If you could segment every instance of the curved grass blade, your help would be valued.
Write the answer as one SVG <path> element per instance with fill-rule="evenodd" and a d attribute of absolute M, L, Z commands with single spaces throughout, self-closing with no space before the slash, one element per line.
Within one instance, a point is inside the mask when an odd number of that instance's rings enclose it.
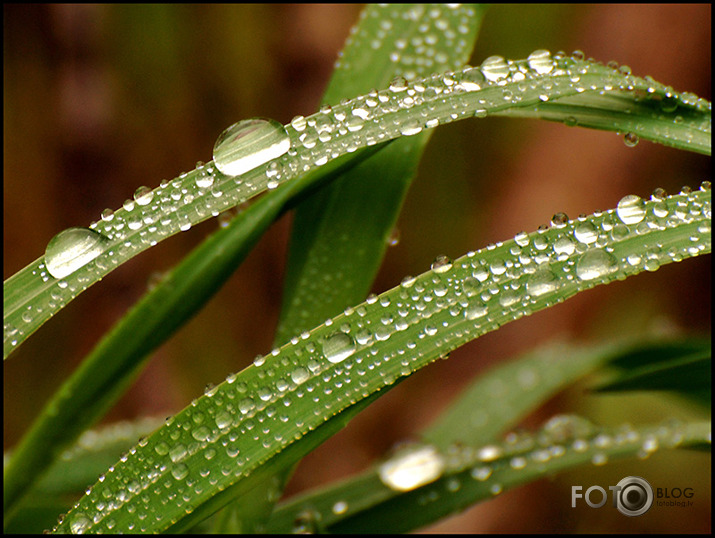
<path fill-rule="evenodd" d="M 283 289 L 283 300 L 274 345 L 284 344 L 293 336 L 339 313 L 346 307 L 364 300 L 380 266 L 404 199 L 431 131 L 413 136 L 403 137 L 370 162 L 366 162 L 301 204 L 295 212 Z M 426 76 L 432 72 L 457 69 L 469 60 L 485 8 L 472 5 L 374 4 L 366 6 L 341 53 L 322 103 L 329 104 L 382 87 L 399 84 L 400 80 Z M 242 509 L 253 510 L 267 498 L 258 494 L 256 501 L 241 502 Z M 281 476 L 281 482 L 286 483 L 289 473 L 287 469 Z M 271 510 L 267 507 L 261 519 L 265 521 Z M 357 115 L 351 121 L 361 121 Z"/>
<path fill-rule="evenodd" d="M 378 145 L 360 151 L 346 159 L 337 159 L 323 167 L 263 197 L 237 217 L 225 228 L 218 230 L 191 253 L 138 302 L 100 342 L 48 403 L 20 442 L 4 472 L 4 510 L 8 510 L 34 481 L 82 431 L 89 427 L 105 413 L 135 378 L 151 353 L 200 309 L 232 274 L 265 231 L 279 216 L 309 190 L 333 179 L 351 167 L 381 150 L 385 145 Z"/>
<path fill-rule="evenodd" d="M 556 220 L 553 227 L 515 238 L 454 260 L 438 259 L 431 270 L 351 309 L 254 361 L 254 365 L 226 379 L 167 422 L 128 457 L 111 468 L 56 528 L 57 533 L 75 529 L 87 531 L 159 531 L 180 527 L 188 515 L 198 510 L 205 516 L 231 501 L 230 490 L 244 481 L 246 490 L 266 479 L 265 469 L 281 451 L 300 450 L 300 439 L 336 415 L 459 346 L 503 324 L 562 301 L 580 291 L 710 251 L 711 191 L 705 189 L 648 201 L 628 197 L 618 208 L 573 221 Z M 109 506 L 96 504 L 104 495 L 116 500 Z M 137 516 L 143 527 L 137 530 Z"/>
<path fill-rule="evenodd" d="M 711 401 L 711 349 L 708 341 L 706 349 L 702 349 L 683 356 L 677 356 L 667 360 L 641 366 L 629 371 L 621 372 L 608 381 L 592 389 L 598 393 L 607 393 L 638 390 L 656 390 L 673 392 L 699 403 L 702 407 L 709 408 Z"/>
<path fill-rule="evenodd" d="M 148 435 L 163 423 L 163 419 L 149 417 L 132 422 L 124 421 L 109 425 L 96 430 L 85 431 L 73 446 L 64 452 L 48 470 L 41 480 L 34 484 L 27 496 L 13 509 L 11 514 L 5 512 L 4 521 L 4 532 L 10 534 L 15 532 L 38 534 L 55 524 L 60 514 L 70 509 L 87 487 L 91 486 L 101 474 L 125 452 L 135 445 L 142 436 Z M 12 453 L 5 453 L 5 465 L 11 457 Z"/>
<path fill-rule="evenodd" d="M 298 207 L 294 218 L 283 295 L 283 302 L 274 344 L 283 344 L 293 335 L 310 328 L 365 298 L 379 268 L 404 199 L 431 131 L 409 137 L 404 137 L 377 158 L 358 167 L 329 187 L 318 192 Z M 458 5 L 393 4 L 373 5 L 363 10 L 359 24 L 351 34 L 341 54 L 329 86 L 323 98 L 323 103 L 333 103 L 377 88 L 428 75 L 433 72 L 457 69 L 469 60 L 485 10 L 484 6 Z"/>
<path fill-rule="evenodd" d="M 344 482 L 326 491 L 293 501 L 280 508 L 271 520 L 268 528 L 269 532 L 402 533 L 413 531 L 496 496 L 509 489 L 570 469 L 591 464 L 600 466 L 624 457 L 651 457 L 657 450 L 683 448 L 698 444 L 710 444 L 711 426 L 710 422 L 678 423 L 634 427 L 627 425 L 617 428 L 599 428 L 578 417 L 560 415 L 550 420 L 538 431 L 532 434 L 509 435 L 502 442 L 484 446 L 457 445 L 440 452 L 430 445 L 419 445 L 407 448 L 383 463 L 378 470 Z M 413 473 L 425 481 L 407 490 L 403 490 L 411 463 Z M 410 460 L 416 453 L 421 459 Z"/>
<path fill-rule="evenodd" d="M 122 263 L 165 238 L 265 190 L 300 176 L 338 157 L 375 144 L 403 136 L 410 136 L 441 124 L 465 118 L 538 104 L 546 97 L 550 100 L 591 93 L 620 95 L 642 100 L 641 91 L 647 98 L 663 100 L 671 90 L 650 80 L 627 76 L 611 68 L 591 62 L 568 58 L 544 58 L 540 54 L 538 63 L 531 59 L 513 62 L 490 58 L 481 67 L 437 75 L 361 96 L 306 118 L 297 118 L 284 128 L 291 147 L 286 154 L 237 177 L 226 176 L 215 170 L 212 162 L 152 191 L 139 193 L 140 203 L 130 202 L 123 208 L 89 227 L 102 236 L 104 252 L 64 278 L 56 279 L 48 274 L 42 257 L 4 282 L 4 353 L 5 357 L 48 319 L 80 293 Z M 690 107 L 700 120 L 681 123 L 674 114 L 665 112 L 653 120 L 660 128 L 649 133 L 650 140 L 672 144 L 674 140 L 684 140 L 688 148 L 710 154 L 711 104 L 686 94 L 673 95 L 679 106 Z M 321 127 L 327 124 L 333 126 L 326 137 Z M 603 125 L 610 130 L 620 130 L 619 125 Z"/>
<path fill-rule="evenodd" d="M 481 447 L 498 442 L 509 429 L 553 395 L 585 376 L 608 365 L 627 362 L 630 357 L 641 356 L 658 357 L 690 354 L 694 346 L 692 340 L 629 339 L 618 343 L 593 347 L 574 346 L 561 341 L 530 352 L 513 361 L 495 366 L 472 383 L 449 407 L 436 422 L 419 435 L 420 444 L 402 452 L 406 455 L 412 454 L 412 473 L 406 464 L 400 476 L 404 485 L 410 480 L 418 484 L 421 473 L 429 470 L 430 466 L 414 456 L 423 448 L 424 457 L 431 453 L 450 454 L 458 447 Z M 324 527 L 336 524 L 345 517 L 330 510 L 335 502 L 342 499 L 350 507 L 357 501 L 364 511 L 376 509 L 371 503 L 391 503 L 403 492 L 395 490 L 386 495 L 384 485 L 379 480 L 380 467 L 376 466 L 344 482 L 302 495 L 279 506 L 269 523 L 268 528 L 271 532 L 288 532 L 296 521 L 307 527 L 314 524 L 322 532 L 333 530 Z"/>

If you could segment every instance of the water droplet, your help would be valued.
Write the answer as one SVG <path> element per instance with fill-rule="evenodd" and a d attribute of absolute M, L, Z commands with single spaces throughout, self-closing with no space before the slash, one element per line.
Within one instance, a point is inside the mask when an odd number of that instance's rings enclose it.
<path fill-rule="evenodd" d="M 431 265 L 432 270 L 437 273 L 443 273 L 450 270 L 452 266 L 452 260 L 444 255 L 439 255 L 435 259 Z"/>
<path fill-rule="evenodd" d="M 101 217 L 104 222 L 108 222 L 112 221 L 114 217 L 114 211 L 108 208 L 102 211 L 101 216 Z"/>
<path fill-rule="evenodd" d="M 297 385 L 302 383 L 306 381 L 310 376 L 310 374 L 307 369 L 299 366 L 291 373 L 291 378 Z"/>
<path fill-rule="evenodd" d="M 614 272 L 617 268 L 617 263 L 614 257 L 606 251 L 598 249 L 589 250 L 582 254 L 577 263 L 576 270 L 577 276 L 582 280 L 593 280 L 607 275 Z"/>
<path fill-rule="evenodd" d="M 402 135 L 409 136 L 416 135 L 422 131 L 422 126 L 420 122 L 416 120 L 412 120 L 407 122 L 400 126 L 400 132 Z"/>
<path fill-rule="evenodd" d="M 338 515 L 342 514 L 346 512 L 348 508 L 348 506 L 347 502 L 343 501 L 339 501 L 333 504 L 332 510 L 334 514 Z"/>
<path fill-rule="evenodd" d="M 487 314 L 488 308 L 484 304 L 480 303 L 475 303 L 469 305 L 464 311 L 464 315 L 466 319 L 471 320 L 477 319 Z"/>
<path fill-rule="evenodd" d="M 548 74 L 553 70 L 554 64 L 549 51 L 541 49 L 531 53 L 527 59 L 528 66 L 538 74 Z"/>
<path fill-rule="evenodd" d="M 480 461 L 487 462 L 493 461 L 503 456 L 503 451 L 501 447 L 494 445 L 486 445 L 478 450 L 477 457 Z"/>
<path fill-rule="evenodd" d="M 219 171 L 225 175 L 236 176 L 247 172 L 287 153 L 291 146 L 290 138 L 282 125 L 277 121 L 270 119 L 255 118 L 241 121 L 230 126 L 219 136 L 214 146 L 213 153 L 214 162 Z"/>
<path fill-rule="evenodd" d="M 445 467 L 445 461 L 436 448 L 430 445 L 405 448 L 387 461 L 381 464 L 378 471 L 380 479 L 385 485 L 394 490 L 401 491 L 409 491 L 434 481 L 440 477 Z"/>
<path fill-rule="evenodd" d="M 641 222 L 644 218 L 646 213 L 645 204 L 641 198 L 635 195 L 629 195 L 624 197 L 618 202 L 616 212 L 620 220 L 625 224 L 629 225 Z"/>
<path fill-rule="evenodd" d="M 590 222 L 586 221 L 587 222 L 578 223 L 574 230 L 574 235 L 577 240 L 582 243 L 586 244 L 590 244 L 595 242 L 598 238 L 598 233 L 594 225 Z"/>
<path fill-rule="evenodd" d="M 558 280 L 554 273 L 547 267 L 538 270 L 529 277 L 526 285 L 528 293 L 533 297 L 537 297 L 555 290 L 558 285 Z"/>
<path fill-rule="evenodd" d="M 394 228 L 391 232 L 387 240 L 387 245 L 391 247 L 397 246 L 399 243 L 401 235 L 400 231 L 398 228 Z"/>
<path fill-rule="evenodd" d="M 638 144 L 639 140 L 639 136 L 634 133 L 629 132 L 624 135 L 624 144 L 628 147 L 634 147 Z"/>
<path fill-rule="evenodd" d="M 509 73 L 509 67 L 505 59 L 501 56 L 495 56 L 497 55 L 488 57 L 484 60 L 481 66 L 482 72 L 486 79 L 492 82 L 496 82 L 506 77 Z"/>
<path fill-rule="evenodd" d="M 134 199 L 137 205 L 143 206 L 148 205 L 152 201 L 154 194 L 152 190 L 145 186 L 140 186 L 134 193 Z"/>
<path fill-rule="evenodd" d="M 70 525 L 70 529 L 71 533 L 76 534 L 84 534 L 91 525 L 91 521 L 82 513 L 78 513 L 72 517 L 72 521 Z"/>
<path fill-rule="evenodd" d="M 551 220 L 551 224 L 553 227 L 562 228 L 568 223 L 569 219 L 567 215 L 562 212 L 554 214 Z"/>
<path fill-rule="evenodd" d="M 61 279 L 73 273 L 103 253 L 109 241 L 105 236 L 87 228 L 69 228 L 59 233 L 49 241 L 45 253 L 45 263 L 47 270 L 54 278 Z"/>
<path fill-rule="evenodd" d="M 337 363 L 341 362 L 353 354 L 356 349 L 355 343 L 350 336 L 342 332 L 338 332 L 327 338 L 323 344 L 323 355 L 332 363 Z"/>

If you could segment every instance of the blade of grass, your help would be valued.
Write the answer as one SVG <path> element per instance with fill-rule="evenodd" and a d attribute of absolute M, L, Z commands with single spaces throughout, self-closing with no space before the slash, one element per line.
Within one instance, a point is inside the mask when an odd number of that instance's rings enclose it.
<path fill-rule="evenodd" d="M 386 250 L 388 238 L 395 225 L 399 212 L 425 146 L 431 135 L 430 131 L 411 137 L 403 137 L 370 163 L 366 162 L 302 203 L 295 213 L 284 282 L 283 301 L 274 344 L 279 345 L 363 299 L 368 293 Z M 412 4 L 389 4 L 366 6 L 340 55 L 322 103 L 329 104 L 388 85 L 393 78 L 400 76 L 410 79 L 427 76 L 430 72 L 456 69 L 468 62 L 486 7 Z M 257 495 L 251 500 L 240 499 L 238 510 L 260 512 L 258 520 L 266 521 L 273 503 L 264 495 Z M 278 477 L 279 489 L 283 489 L 292 469 L 287 469 Z"/>
<path fill-rule="evenodd" d="M 4 282 L 4 354 L 5 358 L 42 324 L 75 297 L 123 262 L 169 236 L 267 189 L 270 175 L 271 186 L 294 179 L 340 156 L 377 143 L 417 133 L 441 124 L 465 118 L 535 105 L 545 99 L 554 100 L 576 95 L 617 94 L 639 102 L 645 99 L 663 100 L 672 93 L 669 88 L 650 80 L 629 76 L 597 63 L 566 58 L 551 59 L 550 71 L 531 69 L 529 60 L 512 62 L 500 61 L 496 73 L 493 59 L 481 67 L 434 76 L 359 97 L 285 126 L 291 151 L 234 179 L 213 170 L 213 164 L 206 165 L 212 170 L 212 188 L 199 187 L 209 180 L 207 170 L 202 167 L 148 193 L 142 203 L 150 198 L 156 202 L 144 205 L 130 204 L 114 213 L 110 221 L 94 222 L 91 227 L 106 238 L 105 252 L 59 281 L 48 274 L 42 257 Z M 648 121 L 650 130 L 643 137 L 672 145 L 677 140 L 682 140 L 688 149 L 709 154 L 711 145 L 711 104 L 688 94 L 673 95 L 677 105 L 692 109 L 696 119 L 686 119 L 665 110 Z M 335 126 L 328 141 L 317 128 L 326 122 Z M 623 127 L 616 123 L 598 127 L 618 131 Z M 344 123 L 349 119 L 365 120 L 357 125 Z"/>
<path fill-rule="evenodd" d="M 666 340 L 649 338 L 623 341 L 607 345 L 584 347 L 562 342 L 545 346 L 506 363 L 494 367 L 476 380 L 441 414 L 437 421 L 419 435 L 420 444 L 412 449 L 427 446 L 432 447 L 441 454 L 453 453 L 456 447 L 483 447 L 491 443 L 498 443 L 505 433 L 552 396 L 585 376 L 610 365 L 643 353 L 654 357 L 689 355 L 693 347 L 692 339 Z M 332 513 L 332 505 L 339 499 L 343 499 L 349 507 L 357 502 L 363 511 L 377 510 L 377 504 L 386 504 L 379 512 L 386 514 L 404 492 L 386 489 L 379 479 L 380 465 L 375 466 L 343 482 L 301 495 L 280 505 L 269 522 L 267 529 L 271 532 L 287 532 L 295 522 L 306 518 L 306 514 L 312 514 L 312 522 L 322 526 L 321 531 L 332 531 L 331 525 L 339 524 L 346 515 Z M 565 431 L 568 420 L 572 420 L 572 426 L 579 424 L 575 418 L 551 422 Z M 399 514 L 410 514 L 416 507 L 408 507 Z M 417 465 L 412 474 L 419 476 L 421 470 Z M 452 510 L 448 509 L 439 518 Z"/>
<path fill-rule="evenodd" d="M 583 419 L 559 416 L 546 423 L 542 429 L 532 434 L 508 437 L 506 442 L 481 447 L 455 446 L 443 453 L 425 451 L 427 445 L 412 448 L 431 455 L 443 468 L 441 473 L 428 482 L 408 491 L 401 491 L 390 484 L 386 469 L 389 463 L 399 464 L 407 454 L 399 452 L 393 459 L 383 463 L 382 471 L 361 475 L 358 479 L 348 480 L 326 491 L 299 499 L 282 507 L 270 521 L 268 531 L 275 533 L 295 532 L 299 528 L 304 532 L 355 533 L 403 533 L 413 531 L 481 502 L 491 499 L 509 489 L 574 468 L 590 464 L 602 465 L 624 457 L 649 457 L 658 449 L 686 448 L 696 444 L 710 444 L 711 424 L 707 422 L 632 427 L 628 425 L 618 428 L 598 428 Z M 578 424 L 576 432 L 568 430 L 573 424 Z"/>
<path fill-rule="evenodd" d="M 710 190 L 706 189 L 642 203 L 644 221 L 654 226 L 622 223 L 614 209 L 515 238 L 453 261 L 443 260 L 430 271 L 345 312 L 258 359 L 252 366 L 212 388 L 165 424 L 125 460 L 119 461 L 54 530 L 160 531 L 181 527 L 190 514 L 198 511 L 204 517 L 232 500 L 238 493 L 252 489 L 274 471 L 275 456 L 287 450 L 301 457 L 300 441 L 308 433 L 364 399 L 375 394 L 460 345 L 502 325 L 566 299 L 580 291 L 709 251 Z M 548 248 L 564 238 L 578 237 L 584 226 L 610 232 L 597 234 L 599 243 L 569 241 L 574 249 Z M 94 502 L 105 494 L 123 501 L 100 511 Z M 137 507 L 142 506 L 142 528 L 137 530 Z M 629 261 L 637 257 L 643 263 L 632 265 Z M 668 215 L 659 211 L 664 202 Z"/>
<path fill-rule="evenodd" d="M 321 183 L 331 181 L 346 169 L 380 151 L 384 145 L 379 145 L 331 162 L 322 168 L 263 197 L 238 216 L 225 228 L 219 229 L 191 253 L 154 288 L 141 299 L 100 342 L 48 403 L 20 442 L 4 472 L 4 509 L 6 514 L 36 479 L 82 431 L 89 427 L 104 414 L 137 376 L 149 355 L 203 306 L 233 273 L 268 227 L 301 196 Z"/>
<path fill-rule="evenodd" d="M 326 189 L 322 189 L 299 206 L 295 215 L 287 265 L 280 319 L 274 344 L 283 344 L 292 336 L 312 327 L 365 298 L 379 268 L 407 191 L 415 174 L 422 153 L 431 133 L 429 131 L 412 137 L 404 137 L 371 163 L 364 163 Z M 468 62 L 486 7 L 412 4 L 368 5 L 361 15 L 361 21 L 346 43 L 322 103 L 332 103 L 388 85 L 394 77 L 402 76 L 407 79 L 426 76 L 432 72 L 456 69 Z"/>
<path fill-rule="evenodd" d="M 36 482 L 10 517 L 5 519 L 4 530 L 9 534 L 16 532 L 38 534 L 55 524 L 60 514 L 68 511 L 85 490 L 95 482 L 98 476 L 120 458 L 121 454 L 133 447 L 141 437 L 148 435 L 163 423 L 164 419 L 154 418 L 146 418 L 130 422 L 125 421 L 109 425 L 96 430 L 85 431 L 71 448 L 67 449 L 48 470 L 41 481 Z M 12 453 L 5 453 L 5 464 L 10 458 Z"/>

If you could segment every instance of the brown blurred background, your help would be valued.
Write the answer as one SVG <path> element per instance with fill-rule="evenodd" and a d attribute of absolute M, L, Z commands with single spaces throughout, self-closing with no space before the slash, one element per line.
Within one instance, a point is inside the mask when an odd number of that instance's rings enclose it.
<path fill-rule="evenodd" d="M 89 225 L 104 208 L 117 208 L 142 184 L 153 188 L 210 158 L 215 137 L 230 123 L 256 115 L 283 121 L 316 111 L 336 57 L 359 13 L 360 5 L 4 5 L 3 29 L 4 91 L 4 280 L 41 255 L 49 238 L 66 227 Z M 438 253 L 455 257 L 547 222 L 559 210 L 572 216 L 612 207 L 627 193 L 648 197 L 656 186 L 671 192 L 711 179 L 709 158 L 643 142 L 629 149 L 617 135 L 533 121 L 492 118 L 459 122 L 436 130 L 400 219 L 400 244 L 390 249 L 373 291 L 381 292 L 397 284 L 404 275 L 424 272 Z M 391 447 L 432 420 L 475 374 L 561 334 L 583 342 L 599 342 L 633 333 L 679 331 L 708 335 L 711 329 L 710 255 L 578 295 L 561 305 L 506 326 L 467 345 L 399 385 L 301 464 L 289 487 L 289 494 L 362 470 Z M 686 453 L 662 454 L 647 460 L 573 472 L 506 493 L 428 530 L 435 532 L 708 532 L 710 528 L 710 456 Z M 598 60 L 630 65 L 634 72 L 711 99 L 711 5 L 494 5 L 486 16 L 473 58 L 474 65 L 493 53 L 517 60 L 538 48 L 570 52 L 578 48 Z M 157 351 L 137 383 L 108 415 L 107 420 L 176 413 L 210 384 L 248 365 L 256 354 L 269 352 L 277 320 L 290 214 L 273 227 L 222 291 L 174 338 Z M 4 448 L 13 446 L 50 394 L 145 290 L 153 274 L 169 269 L 217 226 L 215 218 L 164 242 L 127 263 L 83 294 L 43 327 L 4 363 Z M 629 474 L 658 478 L 674 487 L 696 487 L 695 508 L 653 510 L 639 518 L 626 518 L 614 510 L 570 509 L 570 485 L 612 484 Z M 577 411 L 605 424 L 652 422 L 674 415 L 688 416 L 668 398 L 632 398 L 627 405 L 572 393 L 558 397 L 527 422 L 535 426 L 556 412 Z"/>

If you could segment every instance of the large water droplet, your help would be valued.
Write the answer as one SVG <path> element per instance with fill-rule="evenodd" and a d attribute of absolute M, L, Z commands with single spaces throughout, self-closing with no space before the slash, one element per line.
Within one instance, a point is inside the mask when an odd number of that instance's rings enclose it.
<path fill-rule="evenodd" d="M 339 332 L 327 338 L 323 344 L 323 351 L 324 355 L 330 362 L 335 363 L 341 362 L 353 354 L 356 349 L 355 343 L 350 336 L 342 332 Z"/>
<path fill-rule="evenodd" d="M 558 280 L 554 273 L 547 267 L 538 270 L 530 276 L 526 283 L 527 291 L 533 298 L 550 292 L 555 290 L 558 285 Z"/>
<path fill-rule="evenodd" d="M 528 66 L 538 74 L 546 74 L 552 71 L 554 67 L 550 52 L 547 50 L 540 49 L 531 53 L 527 59 Z"/>
<path fill-rule="evenodd" d="M 219 171 L 226 175 L 235 176 L 245 173 L 288 152 L 291 146 L 290 138 L 282 125 L 277 121 L 270 119 L 254 118 L 236 123 L 227 128 L 218 138 L 214 146 L 213 153 L 214 162 Z"/>
<path fill-rule="evenodd" d="M 624 197 L 618 202 L 616 212 L 620 220 L 625 224 L 629 225 L 639 223 L 644 219 L 646 212 L 644 201 L 639 197 L 635 195 L 629 195 Z"/>
<path fill-rule="evenodd" d="M 400 452 L 379 467 L 379 476 L 382 482 L 391 489 L 399 491 L 409 491 L 421 486 L 432 482 L 440 477 L 445 467 L 445 461 L 434 446 L 429 445 L 409 448 Z"/>
<path fill-rule="evenodd" d="M 104 252 L 109 240 L 97 232 L 87 228 L 69 228 L 59 233 L 49 241 L 45 253 L 45 264 L 49 274 L 58 279 L 68 276 L 94 259 Z"/>
<path fill-rule="evenodd" d="M 614 257 L 606 251 L 598 249 L 594 249 L 584 253 L 577 262 L 576 271 L 577 276 L 582 280 L 591 280 L 608 275 L 617 269 L 617 263 Z"/>
<path fill-rule="evenodd" d="M 505 59 L 501 56 L 490 56 L 482 62 L 481 68 L 482 72 L 486 79 L 492 82 L 495 82 L 506 77 L 509 73 L 509 67 Z"/>

